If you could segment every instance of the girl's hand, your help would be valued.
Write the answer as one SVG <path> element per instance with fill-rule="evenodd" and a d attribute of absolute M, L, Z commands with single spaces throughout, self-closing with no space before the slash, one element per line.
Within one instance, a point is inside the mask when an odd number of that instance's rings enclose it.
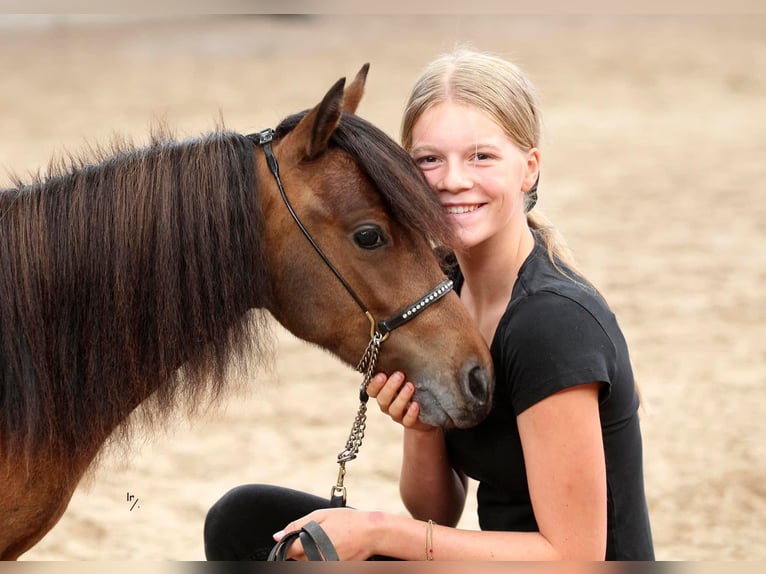
<path fill-rule="evenodd" d="M 427 425 L 419 421 L 420 407 L 418 403 L 412 400 L 415 393 L 415 385 L 411 382 L 405 380 L 405 375 L 397 370 L 389 378 L 383 373 L 376 374 L 371 380 L 367 388 L 368 395 L 376 399 L 382 412 L 390 416 L 394 421 L 399 423 L 408 429 L 423 431 L 434 431 L 437 427 Z"/>
<path fill-rule="evenodd" d="M 376 539 L 375 532 L 375 526 L 381 522 L 383 514 L 379 512 L 365 512 L 347 508 L 320 509 L 286 525 L 284 529 L 274 534 L 274 541 L 279 542 L 285 534 L 299 529 L 307 523 L 313 520 L 319 524 L 328 536 L 335 547 L 341 561 L 350 560 L 365 560 L 376 553 L 374 543 Z M 300 541 L 296 540 L 288 550 L 286 558 L 297 560 L 307 560 L 306 556 Z"/>

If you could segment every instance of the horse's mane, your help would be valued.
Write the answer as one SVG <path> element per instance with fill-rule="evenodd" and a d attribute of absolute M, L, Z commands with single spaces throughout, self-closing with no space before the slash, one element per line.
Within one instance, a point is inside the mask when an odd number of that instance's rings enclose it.
<path fill-rule="evenodd" d="M 48 173 L 25 184 L 16 177 L 13 188 L 0 191 L 0 457 L 9 458 L 35 452 L 78 467 L 97 453 L 105 436 L 115 427 L 127 434 L 126 418 L 145 396 L 151 396 L 140 411 L 150 421 L 161 420 L 180 403 L 191 407 L 219 397 L 235 367 L 261 357 L 270 339 L 264 313 L 247 310 L 265 306 L 270 295 L 261 235 L 264 224 L 250 138 L 223 130 L 179 143 L 163 132 L 142 149 L 124 142 L 52 165 Z M 329 143 L 344 150 L 374 182 L 393 217 L 441 244 L 450 240 L 450 231 L 438 200 L 407 153 L 376 127 L 355 116 L 344 114 Z M 305 112 L 286 118 L 275 131 L 278 139 L 294 128 Z"/>
<path fill-rule="evenodd" d="M 218 397 L 236 360 L 259 357 L 252 347 L 259 345 L 263 325 L 258 313 L 245 313 L 268 297 L 264 258 L 258 243 L 263 225 L 254 166 L 252 144 L 245 136 L 221 131 L 193 140 L 174 142 L 165 134 L 154 136 L 150 145 L 140 149 L 126 142 L 51 166 L 50 172 L 26 185 L 15 179 L 16 188 L 0 191 L 0 454 L 5 457 L 42 449 L 77 466 L 77 457 L 92 457 L 100 445 L 88 443 L 89 437 L 101 437 L 122 420 L 145 396 L 152 395 L 144 415 L 157 419 L 185 398 L 188 405 L 198 404 L 201 396 Z"/>

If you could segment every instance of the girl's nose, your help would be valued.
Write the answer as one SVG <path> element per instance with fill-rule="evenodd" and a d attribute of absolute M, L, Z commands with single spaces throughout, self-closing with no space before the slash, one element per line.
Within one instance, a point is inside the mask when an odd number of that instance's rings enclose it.
<path fill-rule="evenodd" d="M 470 176 L 470 172 L 468 168 L 456 162 L 448 162 L 444 168 L 444 172 L 439 185 L 440 189 L 446 191 L 454 193 L 468 189 L 474 184 Z"/>

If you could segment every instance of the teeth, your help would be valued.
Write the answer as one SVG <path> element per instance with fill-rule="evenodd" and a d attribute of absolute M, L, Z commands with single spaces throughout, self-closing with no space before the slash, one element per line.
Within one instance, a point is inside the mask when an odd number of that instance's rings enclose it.
<path fill-rule="evenodd" d="M 477 210 L 481 205 L 476 204 L 475 205 L 453 206 L 447 206 L 445 209 L 448 214 L 462 214 L 471 212 Z"/>

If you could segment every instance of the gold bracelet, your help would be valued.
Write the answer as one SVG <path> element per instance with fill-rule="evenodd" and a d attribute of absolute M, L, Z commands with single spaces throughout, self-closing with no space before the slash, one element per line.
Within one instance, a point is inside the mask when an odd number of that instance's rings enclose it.
<path fill-rule="evenodd" d="M 434 520 L 428 520 L 426 527 L 426 561 L 433 561 L 433 532 Z"/>

